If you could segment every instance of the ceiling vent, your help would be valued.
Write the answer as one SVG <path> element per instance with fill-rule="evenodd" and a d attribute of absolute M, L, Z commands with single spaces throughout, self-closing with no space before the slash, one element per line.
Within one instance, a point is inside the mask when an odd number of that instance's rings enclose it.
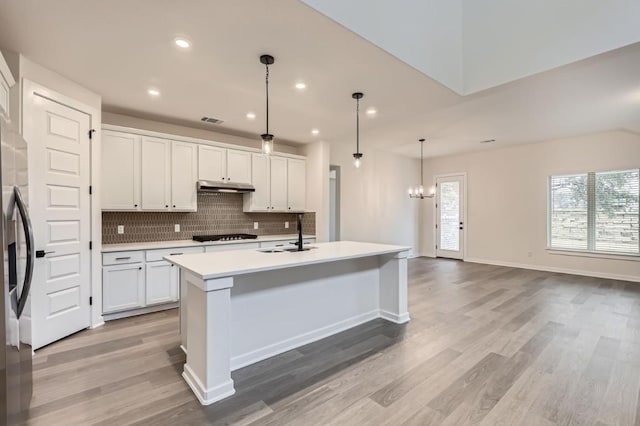
<path fill-rule="evenodd" d="M 206 117 L 206 116 L 201 118 L 201 121 L 208 123 L 215 124 L 219 124 L 223 123 L 223 120 L 211 117 Z"/>

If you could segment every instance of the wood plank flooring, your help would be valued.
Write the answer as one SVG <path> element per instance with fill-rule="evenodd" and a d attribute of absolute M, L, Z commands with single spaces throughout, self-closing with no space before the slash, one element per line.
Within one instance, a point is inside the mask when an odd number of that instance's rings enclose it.
<path fill-rule="evenodd" d="M 640 425 L 640 283 L 635 283 L 442 260 L 420 258 L 409 261 L 411 323 L 401 326 L 377 320 L 234 372 L 236 395 L 206 408 L 200 405 L 180 376 L 185 358 L 179 347 L 177 310 L 173 310 L 110 322 L 97 330 L 84 331 L 36 352 L 34 360 L 34 396 L 29 425 L 373 425 Z"/>

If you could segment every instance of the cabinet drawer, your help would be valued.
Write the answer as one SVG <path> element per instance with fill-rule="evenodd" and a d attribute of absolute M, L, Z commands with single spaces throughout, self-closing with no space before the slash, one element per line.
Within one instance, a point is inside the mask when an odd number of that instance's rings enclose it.
<path fill-rule="evenodd" d="M 255 249 L 259 248 L 259 243 L 255 242 L 250 243 L 227 244 L 215 245 L 211 245 L 206 247 L 206 252 L 226 251 L 233 250 L 251 249 Z"/>
<path fill-rule="evenodd" d="M 159 249 L 146 251 L 146 260 L 147 262 L 164 260 L 163 259 L 164 256 L 175 255 L 187 254 L 192 253 L 201 253 L 205 252 L 204 247 L 178 247 L 180 248 Z"/>
<path fill-rule="evenodd" d="M 285 240 L 271 241 L 261 242 L 260 245 L 261 248 L 267 248 L 280 247 L 289 248 L 297 243 L 297 239 L 292 239 L 290 240 Z M 303 238 L 303 245 L 310 244 L 315 242 L 315 238 Z"/>
<path fill-rule="evenodd" d="M 141 251 L 125 251 L 121 252 L 115 252 L 103 253 L 103 265 L 109 265 L 124 264 L 135 263 L 144 261 L 144 253 Z"/>

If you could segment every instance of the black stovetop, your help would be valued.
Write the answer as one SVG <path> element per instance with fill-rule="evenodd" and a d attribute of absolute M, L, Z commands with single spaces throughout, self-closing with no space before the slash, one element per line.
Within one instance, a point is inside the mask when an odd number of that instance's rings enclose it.
<path fill-rule="evenodd" d="M 256 239 L 258 235 L 250 234 L 236 233 L 238 234 L 228 234 L 206 235 L 195 235 L 192 239 L 199 242 L 218 241 L 242 240 L 247 239 Z"/>

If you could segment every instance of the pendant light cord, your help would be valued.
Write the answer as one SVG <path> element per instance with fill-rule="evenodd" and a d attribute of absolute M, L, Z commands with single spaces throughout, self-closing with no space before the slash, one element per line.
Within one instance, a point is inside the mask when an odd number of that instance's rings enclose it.
<path fill-rule="evenodd" d="M 269 134 L 269 68 L 268 64 L 265 64 L 266 70 L 266 79 L 265 77 L 266 85 L 266 134 Z"/>
<path fill-rule="evenodd" d="M 424 186 L 423 179 L 423 149 L 424 141 L 421 141 L 421 165 L 420 163 L 421 169 L 421 186 Z"/>
<path fill-rule="evenodd" d="M 356 113 L 357 135 L 356 139 L 357 143 L 356 153 L 360 154 L 359 153 L 359 99 L 360 98 L 356 99 Z"/>

